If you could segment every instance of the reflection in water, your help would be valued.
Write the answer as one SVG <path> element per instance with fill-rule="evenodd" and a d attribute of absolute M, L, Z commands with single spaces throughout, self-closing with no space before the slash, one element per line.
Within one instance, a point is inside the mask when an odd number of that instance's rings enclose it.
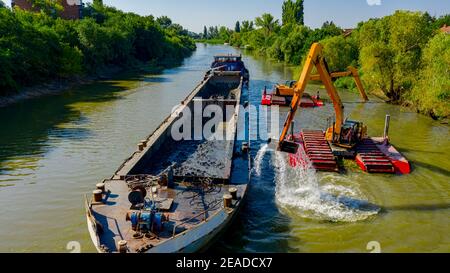
<path fill-rule="evenodd" d="M 80 241 L 83 253 L 95 251 L 86 230 L 83 207 L 83 195 L 91 191 L 96 182 L 110 176 L 126 157 L 134 151 L 139 140 L 147 136 L 198 83 L 212 60 L 212 55 L 220 53 L 238 53 L 231 47 L 198 45 L 198 50 L 179 67 L 166 70 L 160 75 L 125 74 L 112 80 L 105 80 L 57 95 L 29 100 L 0 109 L 1 126 L 0 143 L 0 252 L 64 252 L 67 241 Z M 361 104 L 357 93 L 341 92 L 347 114 L 353 119 L 365 121 L 371 135 L 382 135 L 385 113 L 391 114 L 391 140 L 413 162 L 414 172 L 409 176 L 370 175 L 363 173 L 352 162 L 346 165 L 348 172 L 344 175 L 315 173 L 300 176 L 292 170 L 279 171 L 284 161 L 271 151 L 257 153 L 266 143 L 262 141 L 253 141 L 251 153 L 255 161 L 255 168 L 247 201 L 237 221 L 210 251 L 217 252 L 365 252 L 368 241 L 379 240 L 385 252 L 404 251 L 449 251 L 448 219 L 450 195 L 449 173 L 450 167 L 448 156 L 450 148 L 449 127 L 436 122 L 427 117 L 406 111 L 396 106 L 384 104 L 375 99 L 371 103 Z M 293 78 L 293 67 L 244 54 L 244 60 L 251 72 L 250 103 L 258 107 L 263 88 Z M 327 118 L 335 114 L 329 101 L 325 107 L 318 109 L 302 109 L 296 118 L 296 129 L 325 129 Z M 311 84 L 308 89 L 311 93 L 320 90 L 323 99 L 327 92 Z M 279 123 L 283 124 L 288 108 L 281 108 Z"/>

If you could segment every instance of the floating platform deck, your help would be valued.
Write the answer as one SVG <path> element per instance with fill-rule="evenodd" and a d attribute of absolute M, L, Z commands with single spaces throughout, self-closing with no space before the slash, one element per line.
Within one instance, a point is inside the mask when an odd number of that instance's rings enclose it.
<path fill-rule="evenodd" d="M 291 102 L 292 102 L 293 96 L 282 96 L 274 94 L 263 94 L 262 97 L 261 101 L 261 105 L 270 106 L 274 105 L 283 106 L 290 106 Z M 309 95 L 308 93 L 304 93 L 302 98 L 300 102 L 300 107 L 305 108 L 311 108 L 320 107 L 324 106 L 324 102 L 322 100 L 318 99 L 314 96 Z"/>
<path fill-rule="evenodd" d="M 373 139 L 369 138 L 368 139 L 364 139 L 361 143 L 357 145 L 356 149 L 357 153 L 356 157 L 356 161 L 360 168 L 364 171 L 371 173 L 395 173 L 395 168 L 391 161 L 380 149 Z"/>
<path fill-rule="evenodd" d="M 302 166 L 307 168 L 309 160 L 314 168 L 319 171 L 336 172 L 340 170 L 336 158 L 342 158 L 354 160 L 363 171 L 371 173 L 389 173 L 408 174 L 412 171 L 409 162 L 401 153 L 396 150 L 394 146 L 388 143 L 382 138 L 371 137 L 365 139 L 357 145 L 355 149 L 347 149 L 332 145 L 325 139 L 325 132 L 318 130 L 303 130 L 300 134 L 287 136 L 289 140 L 301 145 L 303 149 L 299 149 L 295 152 L 290 154 L 289 163 L 292 167 Z"/>
<path fill-rule="evenodd" d="M 312 163 L 315 169 L 322 171 L 330 171 L 334 172 L 339 170 L 337 162 L 329 144 L 325 139 L 325 135 L 323 131 L 317 130 L 303 130 L 301 134 L 302 139 L 303 143 L 304 149 L 309 159 Z"/>

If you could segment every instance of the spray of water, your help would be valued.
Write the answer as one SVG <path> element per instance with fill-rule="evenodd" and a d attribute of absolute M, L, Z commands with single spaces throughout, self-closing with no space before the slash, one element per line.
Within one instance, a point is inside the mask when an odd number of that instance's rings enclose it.
<path fill-rule="evenodd" d="M 295 209 L 295 212 L 306 218 L 337 222 L 351 222 L 360 221 L 378 213 L 379 208 L 370 204 L 366 201 L 361 200 L 361 194 L 357 189 L 335 184 L 337 182 L 334 178 L 336 175 L 329 177 L 326 176 L 322 178 L 331 182 L 320 187 L 318 176 L 312 166 L 311 162 L 305 160 L 306 165 L 293 168 L 287 165 L 285 155 L 279 152 L 275 153 L 274 163 L 276 170 L 276 201 L 283 207 L 290 209 Z"/>
<path fill-rule="evenodd" d="M 269 145 L 267 144 L 266 144 L 261 147 L 256 156 L 254 162 L 254 172 L 257 176 L 261 176 L 261 168 L 263 161 L 264 157 L 266 154 L 268 150 Z"/>

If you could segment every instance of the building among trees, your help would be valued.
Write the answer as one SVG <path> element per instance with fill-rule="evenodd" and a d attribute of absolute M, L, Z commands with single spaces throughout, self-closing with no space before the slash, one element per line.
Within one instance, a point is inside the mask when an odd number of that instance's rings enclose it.
<path fill-rule="evenodd" d="M 82 9 L 83 5 L 82 0 L 54 0 L 55 4 L 59 4 L 63 9 L 57 13 L 57 10 L 53 10 L 53 12 L 58 14 L 61 18 L 66 19 L 70 19 L 74 20 L 82 18 Z M 18 7 L 24 10 L 35 11 L 39 11 L 44 8 L 43 5 L 46 5 L 46 3 L 40 3 L 43 1 L 31 0 L 11 0 L 11 7 Z"/>
<path fill-rule="evenodd" d="M 446 24 L 440 29 L 441 31 L 442 32 L 448 34 L 450 34 L 450 26 L 447 26 Z"/>

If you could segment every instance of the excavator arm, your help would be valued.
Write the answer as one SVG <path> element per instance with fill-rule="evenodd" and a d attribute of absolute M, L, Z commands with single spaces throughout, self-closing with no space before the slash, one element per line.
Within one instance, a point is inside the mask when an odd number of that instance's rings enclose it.
<path fill-rule="evenodd" d="M 359 75 L 358 70 L 352 66 L 348 66 L 347 71 L 341 72 L 336 72 L 330 73 L 330 77 L 333 79 L 337 78 L 344 77 L 352 76 L 354 79 L 360 95 L 364 102 L 366 102 L 369 100 L 361 81 Z M 320 81 L 322 77 L 318 74 L 310 76 L 310 80 L 315 81 Z"/>
<path fill-rule="evenodd" d="M 335 87 L 333 86 L 332 77 L 327 69 L 324 58 L 322 54 L 322 46 L 318 43 L 314 43 L 312 46 L 308 55 L 299 80 L 294 87 L 294 94 L 286 121 L 285 121 L 283 130 L 279 140 L 278 149 L 280 150 L 284 150 L 286 138 L 293 121 L 298 108 L 300 101 L 308 83 L 311 78 L 321 80 L 326 88 L 327 92 L 333 103 L 336 116 L 336 121 L 334 131 L 336 135 L 340 134 L 343 122 L 343 113 L 344 107 Z M 319 75 L 311 77 L 311 72 L 314 67 L 316 67 L 318 74 Z"/>

